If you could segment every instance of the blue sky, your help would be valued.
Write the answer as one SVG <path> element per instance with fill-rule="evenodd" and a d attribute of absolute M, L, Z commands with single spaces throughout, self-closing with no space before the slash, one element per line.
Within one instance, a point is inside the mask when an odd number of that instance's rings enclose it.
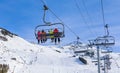
<path fill-rule="evenodd" d="M 100 0 L 76 0 L 80 8 L 80 10 L 75 6 L 75 0 L 46 0 L 44 1 L 53 12 L 68 26 L 78 35 L 83 43 L 88 43 L 89 38 L 90 39 L 94 39 L 99 36 L 103 36 L 105 33 L 103 25 L 104 27 L 104 25 L 102 21 L 101 8 Z M 43 7 L 42 9 L 43 3 L 42 4 L 41 0 L 0 0 L 0 27 L 6 28 L 7 29 L 14 33 L 18 34 L 21 37 L 29 41 L 33 41 L 36 42 L 34 35 L 34 29 L 37 25 L 42 24 L 43 24 L 42 18 L 43 14 Z M 104 11 L 106 24 L 109 24 L 110 28 L 109 27 L 110 33 L 110 35 L 114 36 L 116 39 L 116 45 L 113 47 L 115 48 L 114 51 L 118 51 L 120 52 L 119 48 L 120 46 L 120 31 L 119 33 L 120 25 L 120 12 L 120 0 L 103 0 L 104 6 Z M 69 29 L 65 27 L 65 33 L 66 37 L 62 39 L 62 44 L 65 44 L 72 41 L 76 40 L 75 34 L 71 33 Z M 47 14 L 47 20 L 53 22 L 51 23 L 58 22 L 59 22 L 55 16 L 51 14 L 52 13 L 48 11 Z M 81 11 L 82 15 L 83 13 L 84 19 L 81 16 L 80 12 Z M 82 1 L 86 2 L 85 3 L 85 6 L 84 5 Z M 87 12 L 87 10 L 89 15 L 88 17 Z M 84 7 L 86 6 L 86 8 Z"/>

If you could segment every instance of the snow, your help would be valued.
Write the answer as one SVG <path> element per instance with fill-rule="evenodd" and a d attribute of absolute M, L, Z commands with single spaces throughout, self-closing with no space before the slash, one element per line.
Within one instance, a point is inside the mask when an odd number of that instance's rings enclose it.
<path fill-rule="evenodd" d="M 59 48 L 55 46 L 44 46 L 30 43 L 26 41 L 18 36 L 8 37 L 10 36 L 5 36 L 8 40 L 9 41 L 4 41 L 0 40 L 0 63 L 3 64 L 8 64 L 10 68 L 9 67 L 8 73 L 97 73 L 97 66 L 93 63 L 91 62 L 95 59 L 87 56 L 83 57 L 87 60 L 88 64 L 86 65 L 79 61 L 78 56 L 74 57 L 73 56 L 74 54 L 72 50 L 71 52 L 70 46 L 66 46 L 62 48 Z M 111 53 L 112 61 L 112 66 L 111 64 L 112 69 L 108 71 L 110 72 L 108 73 L 120 73 L 120 55 L 115 53 Z M 0 34 L 0 35 L 4 36 L 1 33 Z M 104 73 L 102 70 L 101 73 Z M 92 49 L 95 50 L 95 49 L 96 48 Z"/>

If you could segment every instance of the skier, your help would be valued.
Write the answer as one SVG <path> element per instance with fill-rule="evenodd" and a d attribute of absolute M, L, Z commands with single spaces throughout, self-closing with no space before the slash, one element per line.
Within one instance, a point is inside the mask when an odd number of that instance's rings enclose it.
<path fill-rule="evenodd" d="M 59 32 L 59 31 L 56 27 L 53 32 L 54 34 L 55 45 L 57 43 L 57 39 L 59 44 L 60 43 Z"/>
<path fill-rule="evenodd" d="M 52 28 L 50 31 L 49 29 L 49 33 L 51 40 L 52 43 L 54 39 L 54 37 L 53 33 L 54 35 Z"/>
<path fill-rule="evenodd" d="M 37 37 L 38 43 L 39 45 L 41 38 L 41 32 L 39 31 L 37 33 Z"/>
<path fill-rule="evenodd" d="M 46 34 L 46 33 L 43 29 L 41 34 L 42 36 L 41 35 L 42 41 L 42 43 L 45 43 L 47 41 Z"/>

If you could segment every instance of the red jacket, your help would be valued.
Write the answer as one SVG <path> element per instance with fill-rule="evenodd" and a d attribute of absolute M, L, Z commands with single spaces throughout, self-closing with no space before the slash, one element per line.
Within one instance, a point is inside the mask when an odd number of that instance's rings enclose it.
<path fill-rule="evenodd" d="M 39 30 L 37 34 L 39 40 L 41 36 L 41 32 Z"/>
<path fill-rule="evenodd" d="M 53 32 L 54 33 L 58 33 L 59 32 L 57 28 L 55 28 Z"/>

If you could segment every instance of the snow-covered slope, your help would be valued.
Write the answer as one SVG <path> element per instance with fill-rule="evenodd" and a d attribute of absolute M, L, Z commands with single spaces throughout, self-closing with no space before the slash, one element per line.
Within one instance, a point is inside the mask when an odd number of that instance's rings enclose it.
<path fill-rule="evenodd" d="M 64 47 L 64 49 L 59 48 L 52 46 L 43 46 L 35 44 L 32 44 L 19 37 L 15 35 L 14 35 L 11 37 L 7 35 L 5 36 L 1 33 L 0 32 L 0 36 L 7 38 L 7 41 L 0 40 L 0 64 L 8 64 L 9 66 L 9 68 L 8 73 L 97 73 L 97 66 L 93 63 L 92 62 L 93 59 L 89 57 L 85 56 L 84 58 L 86 59 L 88 63 L 87 64 L 83 64 L 80 60 L 79 62 L 78 56 L 74 57 L 73 56 L 73 55 L 68 47 Z M 119 66 L 120 68 L 120 55 L 112 53 L 111 56 L 115 59 L 112 59 L 112 70 L 111 68 L 110 73 L 119 73 L 120 71 Z"/>

